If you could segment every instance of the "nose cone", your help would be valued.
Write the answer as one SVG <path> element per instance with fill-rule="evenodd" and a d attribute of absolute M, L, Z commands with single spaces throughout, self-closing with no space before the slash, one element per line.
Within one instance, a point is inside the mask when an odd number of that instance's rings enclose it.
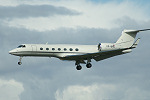
<path fill-rule="evenodd" d="M 9 51 L 9 54 L 16 55 L 14 54 L 18 51 L 14 49 L 14 50 Z"/>

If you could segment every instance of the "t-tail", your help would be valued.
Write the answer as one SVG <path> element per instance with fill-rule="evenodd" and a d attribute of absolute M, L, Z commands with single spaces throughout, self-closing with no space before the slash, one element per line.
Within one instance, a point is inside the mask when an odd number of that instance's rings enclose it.
<path fill-rule="evenodd" d="M 122 35 L 120 37 L 117 41 L 116 43 L 119 47 L 124 48 L 131 48 L 131 49 L 136 47 L 139 42 L 140 39 L 139 38 L 135 41 L 136 36 L 138 32 L 143 31 L 145 31 L 150 30 L 150 29 L 145 29 L 141 30 L 126 30 L 122 31 Z"/>

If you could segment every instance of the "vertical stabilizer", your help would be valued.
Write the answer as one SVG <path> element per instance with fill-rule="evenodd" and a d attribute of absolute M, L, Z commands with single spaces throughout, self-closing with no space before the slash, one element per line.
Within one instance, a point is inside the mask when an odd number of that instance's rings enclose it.
<path fill-rule="evenodd" d="M 126 30 L 122 31 L 122 35 L 120 37 L 117 41 L 116 43 L 120 45 L 124 48 L 127 48 L 132 46 L 135 40 L 135 38 L 138 32 L 143 31 L 145 31 L 150 30 L 150 29 L 145 29 L 141 30 Z"/>

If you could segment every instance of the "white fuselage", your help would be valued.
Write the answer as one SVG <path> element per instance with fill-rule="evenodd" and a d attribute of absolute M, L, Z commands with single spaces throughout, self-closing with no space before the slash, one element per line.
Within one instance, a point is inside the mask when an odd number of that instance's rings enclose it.
<path fill-rule="evenodd" d="M 10 51 L 9 53 L 13 55 L 20 56 L 31 56 L 48 57 L 56 57 L 60 58 L 64 57 L 68 55 L 72 55 L 83 54 L 94 53 L 98 52 L 112 50 L 117 49 L 119 48 L 115 47 L 115 44 L 111 43 L 102 43 L 100 47 L 100 50 L 98 50 L 98 46 L 96 45 L 83 45 L 67 44 L 56 44 L 52 45 L 46 44 L 21 44 L 25 46 L 26 47 L 19 47 L 15 49 Z"/>

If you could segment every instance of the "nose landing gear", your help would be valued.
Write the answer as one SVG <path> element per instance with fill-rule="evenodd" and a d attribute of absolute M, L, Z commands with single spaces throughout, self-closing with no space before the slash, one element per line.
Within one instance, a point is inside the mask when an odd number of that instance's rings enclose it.
<path fill-rule="evenodd" d="M 22 63 L 23 62 L 18 62 L 18 65 L 21 65 Z"/>
<path fill-rule="evenodd" d="M 23 57 L 21 55 L 19 59 L 18 65 L 21 65 L 23 63 L 21 61 Z"/>

